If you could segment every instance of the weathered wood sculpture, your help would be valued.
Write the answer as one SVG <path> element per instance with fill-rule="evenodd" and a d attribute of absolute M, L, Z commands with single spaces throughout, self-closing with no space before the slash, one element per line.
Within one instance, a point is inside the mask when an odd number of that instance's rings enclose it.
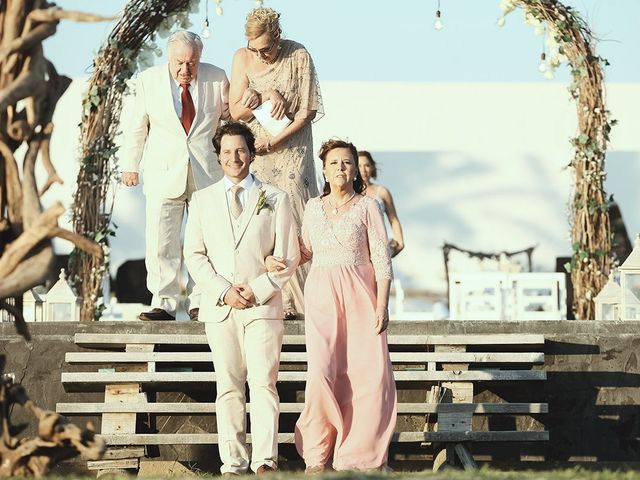
<path fill-rule="evenodd" d="M 47 275 L 53 258 L 51 239 L 56 236 L 71 241 L 76 247 L 99 258 L 103 255 L 102 248 L 96 243 L 78 234 L 58 227 L 57 220 L 66 210 L 59 201 L 44 211 L 39 198 L 55 183 L 62 183 L 50 158 L 49 143 L 54 126 L 52 120 L 56 104 L 71 82 L 69 78 L 58 73 L 52 63 L 44 57 L 42 42 L 55 33 L 60 20 L 65 19 L 86 22 L 104 21 L 110 18 L 74 11 L 66 11 L 45 0 L 9 0 L 0 2 L 0 308 L 11 309 L 3 299 L 21 294 L 28 289 L 43 282 Z M 48 175 L 47 179 L 40 187 L 35 182 L 35 164 L 39 157 Z M 27 146 L 22 163 L 16 160 L 16 152 L 21 145 Z"/>
<path fill-rule="evenodd" d="M 24 388 L 18 384 L 14 384 L 11 376 L 3 374 L 0 383 L 0 417 L 2 433 L 0 440 L 0 477 L 27 476 L 43 477 L 60 461 L 80 455 L 91 460 L 101 459 L 106 449 L 105 441 L 94 434 L 92 425 L 88 424 L 84 430 L 68 422 L 66 418 L 54 412 L 41 409 L 29 399 Z M 15 438 L 16 430 L 20 430 L 24 426 L 13 426 L 9 419 L 15 404 L 20 405 L 38 420 L 38 435 L 30 438 Z"/>

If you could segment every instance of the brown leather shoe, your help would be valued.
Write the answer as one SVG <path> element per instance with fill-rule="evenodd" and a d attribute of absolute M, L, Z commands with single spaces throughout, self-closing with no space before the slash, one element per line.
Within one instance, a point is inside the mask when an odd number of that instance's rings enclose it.
<path fill-rule="evenodd" d="M 298 314 L 295 310 L 291 309 L 293 310 L 285 310 L 284 316 L 284 320 L 295 320 L 298 318 Z"/>
<path fill-rule="evenodd" d="M 199 312 L 199 308 L 193 308 L 189 310 L 188 314 L 191 321 L 196 321 L 198 320 Z"/>
<path fill-rule="evenodd" d="M 265 464 L 257 468 L 256 475 L 268 474 L 269 473 L 275 472 L 278 470 L 277 469 Z"/>
<path fill-rule="evenodd" d="M 138 317 L 140 320 L 147 321 L 168 321 L 175 320 L 175 316 L 171 315 L 163 309 L 158 308 L 154 308 L 150 311 L 141 313 Z"/>

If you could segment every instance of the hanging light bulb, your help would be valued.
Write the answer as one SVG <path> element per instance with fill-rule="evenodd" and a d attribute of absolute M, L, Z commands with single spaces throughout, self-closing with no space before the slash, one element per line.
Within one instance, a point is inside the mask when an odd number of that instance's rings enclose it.
<path fill-rule="evenodd" d="M 205 0 L 205 19 L 202 32 L 201 33 L 201 37 L 205 39 L 208 39 L 211 35 L 209 27 L 208 10 L 208 0 Z"/>
<path fill-rule="evenodd" d="M 201 34 L 202 38 L 206 39 L 210 38 L 211 34 L 209 27 L 209 23 L 208 19 L 205 19 L 205 20 L 202 32 Z"/>
<path fill-rule="evenodd" d="M 263 6 L 263 0 L 255 0 L 256 9 L 257 8 L 259 8 Z"/>
<path fill-rule="evenodd" d="M 440 0 L 438 0 L 437 3 L 437 10 L 436 10 L 434 26 L 435 30 L 439 31 L 440 30 L 444 27 L 443 23 L 441 19 Z"/>
<path fill-rule="evenodd" d="M 547 71 L 546 56 L 545 52 L 542 52 L 541 55 L 541 61 L 538 67 L 538 70 L 542 73 L 546 72 Z"/>
<path fill-rule="evenodd" d="M 441 19 L 441 14 L 440 10 L 437 10 L 434 24 L 434 28 L 438 31 L 443 29 L 444 27 L 443 23 Z"/>
<path fill-rule="evenodd" d="M 221 16 L 223 15 L 223 9 L 221 5 L 222 1 L 223 0 L 216 0 L 216 5 L 217 3 L 216 10 L 216 15 Z"/>

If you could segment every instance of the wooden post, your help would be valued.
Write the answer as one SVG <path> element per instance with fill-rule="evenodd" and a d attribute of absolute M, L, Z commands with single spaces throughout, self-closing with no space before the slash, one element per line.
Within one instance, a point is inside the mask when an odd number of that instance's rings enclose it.
<path fill-rule="evenodd" d="M 125 448 L 120 450 L 114 450 L 110 459 L 105 459 L 99 462 L 91 462 L 87 464 L 88 469 L 98 470 L 98 477 L 107 474 L 127 474 L 127 469 L 139 469 L 139 459 L 144 456 L 144 449 Z M 141 385 L 137 383 L 131 384 L 105 385 L 105 403 L 147 403 L 147 394 L 141 391 Z M 136 434 L 137 413 L 103 413 L 101 433 L 106 434 Z M 155 362 L 132 364 L 117 367 L 118 371 L 138 372 L 143 371 L 155 371 Z M 130 352 L 150 352 L 154 351 L 155 344 L 127 344 L 125 351 Z"/>

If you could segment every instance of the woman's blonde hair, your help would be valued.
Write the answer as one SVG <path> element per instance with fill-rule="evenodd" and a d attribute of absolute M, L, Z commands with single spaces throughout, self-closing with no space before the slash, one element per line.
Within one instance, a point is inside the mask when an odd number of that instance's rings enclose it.
<path fill-rule="evenodd" d="M 276 38 L 281 34 L 281 30 L 279 22 L 280 14 L 271 8 L 256 8 L 247 14 L 245 26 L 245 35 L 248 40 L 252 40 L 266 33 L 268 33 L 272 38 Z"/>

